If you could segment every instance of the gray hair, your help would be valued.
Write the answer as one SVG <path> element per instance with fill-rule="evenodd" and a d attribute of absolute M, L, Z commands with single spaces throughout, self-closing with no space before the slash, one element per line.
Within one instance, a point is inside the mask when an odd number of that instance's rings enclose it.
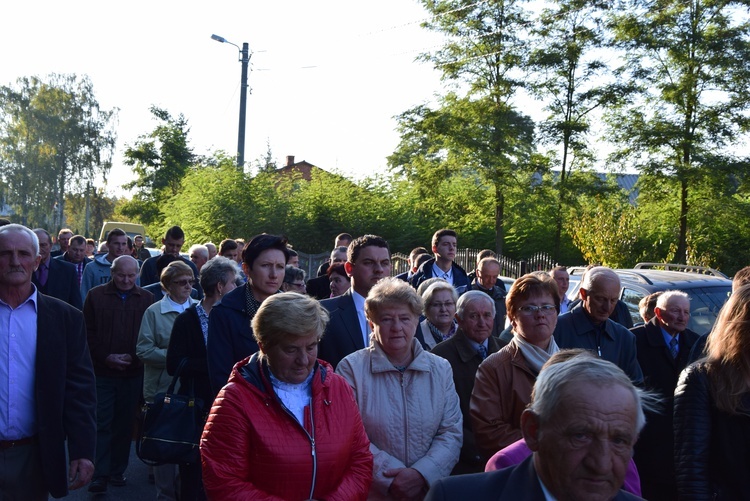
<path fill-rule="evenodd" d="M 296 280 L 300 280 L 305 281 L 305 271 L 292 265 L 285 265 L 285 274 L 283 282 L 291 284 Z"/>
<path fill-rule="evenodd" d="M 448 283 L 445 279 L 438 277 L 432 277 L 420 283 L 417 289 L 417 293 L 421 298 L 428 287 L 434 284 L 439 282 L 443 282 Z"/>
<path fill-rule="evenodd" d="M 330 258 L 332 262 L 334 258 L 335 260 L 335 255 L 338 253 L 343 253 L 346 255 L 348 248 L 345 246 L 340 246 L 335 248 L 331 251 Z M 346 259 L 347 258 L 343 259 L 346 260 Z"/>
<path fill-rule="evenodd" d="M 192 254 L 192 253 L 197 251 L 200 254 L 206 259 L 208 259 L 209 253 L 208 248 L 204 245 L 198 244 L 194 244 L 189 248 L 188 255 Z"/>
<path fill-rule="evenodd" d="M 216 292 L 217 287 L 219 283 L 225 284 L 228 282 L 236 279 L 238 274 L 239 268 L 236 262 L 225 257 L 217 255 L 206 263 L 200 270 L 199 279 L 200 284 L 206 296 L 213 296 Z"/>
<path fill-rule="evenodd" d="M 496 308 L 494 300 L 486 293 L 478 290 L 471 290 L 463 294 L 459 299 L 457 303 L 456 316 L 462 320 L 464 316 L 464 312 L 469 305 L 477 301 L 485 301 L 491 306 L 493 317 L 496 315 Z"/>
<path fill-rule="evenodd" d="M 421 295 L 423 302 L 423 312 L 425 315 L 429 307 L 432 304 L 434 296 L 437 292 L 446 291 L 451 293 L 452 300 L 456 303 L 458 302 L 458 296 L 454 287 L 446 281 L 440 280 L 429 285 Z"/>
<path fill-rule="evenodd" d="M 596 266 L 587 271 L 586 272 L 583 277 L 580 289 L 590 290 L 594 286 L 596 282 L 603 280 L 611 280 L 616 281 L 618 285 L 621 283 L 618 275 L 610 268 L 603 266 Z"/>
<path fill-rule="evenodd" d="M 35 256 L 39 256 L 39 241 L 38 237 L 34 231 L 25 226 L 18 224 L 7 224 L 9 225 L 0 226 L 0 234 L 9 233 L 17 233 L 26 234 L 31 240 Z"/>
<path fill-rule="evenodd" d="M 545 366 L 539 374 L 536 380 L 528 409 L 537 415 L 541 424 L 553 422 L 562 401 L 566 395 L 566 391 L 578 391 L 580 385 L 586 383 L 593 384 L 599 387 L 620 386 L 630 391 L 633 396 L 637 409 L 636 424 L 636 432 L 639 433 L 645 424 L 645 417 L 644 410 L 655 411 L 658 407 L 658 397 L 654 394 L 646 392 L 635 386 L 624 372 L 613 363 L 597 357 L 587 356 L 575 356 L 568 361 Z"/>
<path fill-rule="evenodd" d="M 382 308 L 395 304 L 405 306 L 410 310 L 415 317 L 419 317 L 420 312 L 423 310 L 423 303 L 422 298 L 418 296 L 417 292 L 406 282 L 394 277 L 387 277 L 380 280 L 369 292 L 365 302 L 365 312 L 367 319 L 376 324 L 379 322 L 379 313 Z"/>
<path fill-rule="evenodd" d="M 124 260 L 132 260 L 136 266 L 136 270 L 139 270 L 139 265 L 136 259 L 129 255 L 123 255 L 114 259 L 111 264 L 110 269 L 113 274 L 118 268 L 120 263 Z"/>
<path fill-rule="evenodd" d="M 661 310 L 665 309 L 670 299 L 676 297 L 685 299 L 690 301 L 690 296 L 686 293 L 682 291 L 676 290 L 669 290 L 659 295 L 657 299 L 656 306 Z"/>

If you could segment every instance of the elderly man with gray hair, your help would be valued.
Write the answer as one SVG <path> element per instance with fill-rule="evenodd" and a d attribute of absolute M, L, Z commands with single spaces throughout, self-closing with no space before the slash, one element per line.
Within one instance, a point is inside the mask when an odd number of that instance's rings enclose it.
<path fill-rule="evenodd" d="M 602 266 L 597 266 L 589 270 L 584 276 L 580 289 L 581 302 L 569 312 L 560 316 L 554 333 L 555 340 L 561 349 L 572 348 L 582 348 L 592 351 L 599 357 L 614 363 L 624 371 L 636 385 L 643 382 L 643 374 L 637 360 L 635 336 L 624 327 L 609 318 L 619 300 L 621 283 L 619 277 L 612 269 Z"/>
<path fill-rule="evenodd" d="M 588 356 L 576 356 L 568 361 L 548 366 L 541 371 L 536 382 L 529 407 L 522 413 L 521 424 L 523 438 L 534 454 L 516 466 L 490 472 L 446 478 L 436 482 L 427 495 L 426 501 L 465 499 L 476 501 L 508 499 L 575 501 L 586 500 L 621 501 L 642 499 L 622 490 L 633 447 L 645 422 L 644 407 L 651 407 L 652 398 L 643 394 L 618 367 L 608 361 Z"/>
<path fill-rule="evenodd" d="M 500 350 L 501 346 L 496 337 L 491 336 L 496 312 L 494 300 L 483 291 L 473 290 L 465 293 L 458 299 L 456 313 L 458 328 L 455 334 L 432 349 L 432 353 L 448 360 L 452 368 L 454 384 L 459 397 L 461 410 L 463 417 L 463 441 L 459 461 L 451 474 L 473 473 L 483 471 L 484 465 L 475 442 L 470 415 L 470 402 L 478 367 L 487 356 Z"/>

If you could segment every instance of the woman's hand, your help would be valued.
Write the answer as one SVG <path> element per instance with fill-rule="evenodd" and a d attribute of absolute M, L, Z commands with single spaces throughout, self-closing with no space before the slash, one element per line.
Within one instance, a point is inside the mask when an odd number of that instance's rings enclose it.
<path fill-rule="evenodd" d="M 398 500 L 411 500 L 422 499 L 426 492 L 426 481 L 418 471 L 412 468 L 397 468 L 384 471 L 385 476 L 394 478 L 388 491 Z"/>

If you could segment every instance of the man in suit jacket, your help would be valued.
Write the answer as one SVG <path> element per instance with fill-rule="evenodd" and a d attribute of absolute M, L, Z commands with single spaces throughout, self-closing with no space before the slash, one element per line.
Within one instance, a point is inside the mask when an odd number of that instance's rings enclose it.
<path fill-rule="evenodd" d="M 52 243 L 49 233 L 45 229 L 38 228 L 32 231 L 37 235 L 39 242 L 40 265 L 32 278 L 34 284 L 40 292 L 59 299 L 82 311 L 82 301 L 76 269 L 72 264 L 51 257 L 50 251 Z"/>
<path fill-rule="evenodd" d="M 501 346 L 492 333 L 496 312 L 494 300 L 483 291 L 467 291 L 460 297 L 457 304 L 456 317 L 458 324 L 458 330 L 453 336 L 434 347 L 432 353 L 448 360 L 452 368 L 455 387 L 459 397 L 461 410 L 463 417 L 463 441 L 459 460 L 451 474 L 474 473 L 484 471 L 484 464 L 475 443 L 470 412 L 470 402 L 478 367 L 487 356 L 500 350 Z M 480 353 L 479 345 L 484 346 L 484 354 Z"/>
<path fill-rule="evenodd" d="M 47 500 L 48 496 L 61 497 L 89 482 L 94 471 L 96 391 L 92 364 L 87 345 L 82 312 L 58 300 L 39 293 L 32 283 L 32 276 L 41 259 L 36 234 L 24 226 L 12 224 L 0 227 L 0 325 L 20 335 L 8 337 L 9 345 L 0 346 L 0 356 L 9 362 L 0 369 L 0 400 L 2 407 L 3 422 L 0 428 L 0 468 L 2 472 L 1 495 L 10 499 Z M 70 463 L 66 465 L 66 444 Z M 12 348 L 14 357 L 7 357 Z M 8 384 L 12 374 L 13 384 Z"/>
<path fill-rule="evenodd" d="M 635 500 L 641 499 L 621 490 L 630 459 L 632 449 L 644 420 L 640 393 L 624 373 L 611 362 L 584 354 L 544 368 L 536 381 L 534 399 L 522 415 L 521 426 L 525 441 L 534 454 L 519 465 L 491 472 L 448 477 L 433 483 L 425 501 L 468 499 L 474 501 L 513 500 L 542 501 L 552 498 L 562 501 L 573 501 L 582 499 Z"/>
<path fill-rule="evenodd" d="M 318 357 L 330 363 L 335 367 L 346 356 L 369 345 L 370 330 L 364 311 L 364 302 L 370 289 L 381 279 L 390 275 L 391 265 L 389 245 L 386 240 L 381 237 L 373 235 L 366 235 L 353 240 L 347 251 L 347 261 L 344 265 L 352 284 L 349 290 L 340 296 L 322 301 L 321 305 L 329 312 L 330 319 L 323 337 L 319 346 Z"/>
<path fill-rule="evenodd" d="M 79 291 L 85 266 L 92 261 L 86 256 L 86 238 L 80 235 L 76 235 L 71 238 L 67 251 L 62 254 L 57 256 L 53 256 L 53 259 L 58 260 L 72 264 L 76 268 L 77 280 L 77 284 Z"/>
<path fill-rule="evenodd" d="M 667 291 L 660 295 L 654 310 L 655 316 L 647 323 L 632 330 L 636 340 L 638 361 L 644 373 L 644 385 L 647 389 L 656 391 L 662 399 L 662 412 L 647 413 L 647 423 L 635 448 L 635 460 L 640 474 L 643 496 L 648 499 L 676 500 L 678 496 L 674 468 L 673 397 L 680 373 L 688 365 L 690 352 L 700 336 L 687 328 L 690 317 L 690 299 L 686 293 L 679 291 Z"/>
<path fill-rule="evenodd" d="M 162 240 L 164 251 L 163 255 L 173 255 L 181 260 L 190 267 L 193 272 L 195 281 L 194 286 L 202 299 L 203 293 L 199 283 L 199 270 L 193 262 L 183 257 L 180 252 L 185 240 L 185 236 L 183 230 L 178 226 L 173 226 L 167 230 L 165 236 Z M 157 271 L 157 262 L 161 255 L 157 255 L 148 259 L 141 265 L 139 285 L 143 287 L 159 282 L 160 277 Z"/>

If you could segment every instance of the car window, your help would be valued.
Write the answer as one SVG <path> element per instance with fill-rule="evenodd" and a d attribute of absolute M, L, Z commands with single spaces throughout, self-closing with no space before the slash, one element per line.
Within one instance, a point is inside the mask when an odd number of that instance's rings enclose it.
<path fill-rule="evenodd" d="M 624 287 L 621 295 L 621 299 L 627 306 L 634 325 L 642 324 L 643 320 L 640 315 L 639 310 L 639 301 L 646 295 L 644 291 L 635 290 L 628 287 Z"/>
<path fill-rule="evenodd" d="M 688 289 L 684 291 L 690 295 L 691 301 L 691 316 L 689 324 L 689 328 L 699 334 L 704 334 L 709 332 L 713 326 L 720 309 L 727 300 L 731 291 L 731 285 L 724 286 Z"/>

